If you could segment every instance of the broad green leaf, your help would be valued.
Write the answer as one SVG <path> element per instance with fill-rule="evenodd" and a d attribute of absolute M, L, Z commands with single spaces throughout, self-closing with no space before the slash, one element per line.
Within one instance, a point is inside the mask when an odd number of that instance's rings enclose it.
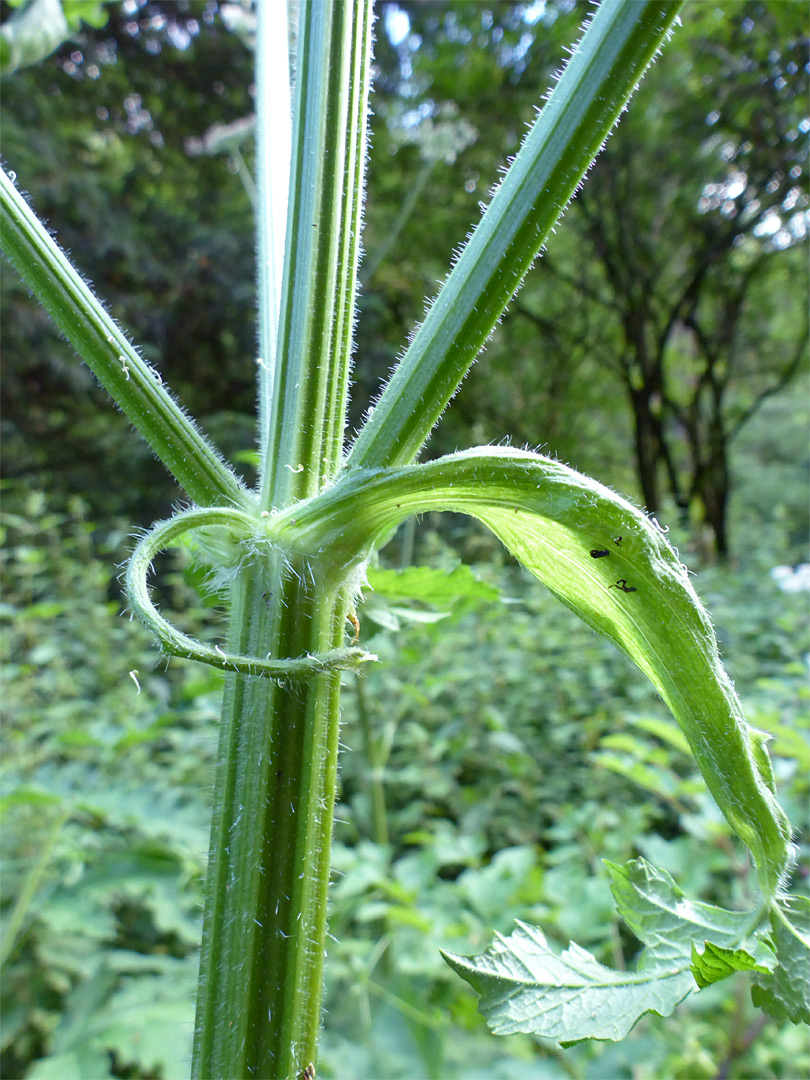
<path fill-rule="evenodd" d="M 109 1055 L 99 1039 L 94 1039 L 83 1046 L 72 1049 L 66 1052 L 40 1059 L 34 1063 L 26 1075 L 32 1080 L 63 1080 L 67 1077 L 80 1077 L 84 1080 L 108 1080 L 111 1076 Z"/>
<path fill-rule="evenodd" d="M 680 729 L 670 722 L 658 717 L 638 716 L 629 716 L 627 719 L 629 723 L 668 744 L 677 750 L 687 754 L 691 753 L 689 745 Z"/>
<path fill-rule="evenodd" d="M 653 764 L 645 763 L 630 757 L 609 753 L 595 753 L 591 759 L 598 767 L 605 768 L 624 777 L 644 790 L 666 800 L 677 800 L 695 793 L 686 782 L 682 780 L 672 771 Z"/>
<path fill-rule="evenodd" d="M 397 631 L 403 623 L 431 623 L 441 621 L 452 615 L 499 599 L 499 592 L 495 587 L 477 579 L 468 565 L 458 565 L 449 571 L 425 567 L 410 567 L 400 570 L 370 567 L 367 572 L 367 581 L 370 592 L 363 604 L 363 614 L 385 630 Z M 438 612 L 403 606 L 403 602 L 413 601 L 440 608 Z"/>
<path fill-rule="evenodd" d="M 752 991 L 752 1002 L 776 1020 L 810 1024 L 810 898 L 803 896 L 785 896 L 772 907 L 770 915 L 771 929 L 770 942 L 776 954 L 778 965 L 773 972 L 755 975 Z"/>
<path fill-rule="evenodd" d="M 81 23 L 84 22 L 97 29 L 105 26 L 109 18 L 109 4 L 104 0 L 62 0 L 62 6 L 69 28 L 73 31 L 79 29 Z"/>
<path fill-rule="evenodd" d="M 505 448 L 477 448 L 411 467 L 350 472 L 325 493 L 278 515 L 268 526 L 269 539 L 312 553 L 315 558 L 328 551 L 336 560 L 335 572 L 345 572 L 361 552 L 368 553 L 379 536 L 413 513 L 441 510 L 468 513 L 486 524 L 524 565 L 582 619 L 616 643 L 652 681 L 680 725 L 711 792 L 733 829 L 753 852 L 763 892 L 773 897 L 791 854 L 789 823 L 777 802 L 764 737 L 747 726 L 739 701 L 720 661 L 713 629 L 679 558 L 656 523 L 623 498 L 592 479 L 537 454 Z"/>
<path fill-rule="evenodd" d="M 407 622 L 427 624 L 432 624 L 444 620 L 452 613 L 448 612 L 432 612 L 403 607 L 395 605 L 388 609 L 394 616 Z"/>
<path fill-rule="evenodd" d="M 692 948 L 692 972 L 700 989 L 727 978 L 737 971 L 754 971 L 767 973 L 776 965 L 772 953 L 769 958 L 769 964 L 762 963 L 746 949 L 739 948 L 735 949 L 723 947 L 707 941 L 702 952 L 693 941 Z M 759 957 L 764 960 L 764 954 Z"/>
<path fill-rule="evenodd" d="M 153 976 L 146 975 L 124 981 L 96 1016 L 96 1025 L 105 1046 L 113 1050 L 119 1060 L 137 1063 L 144 1074 L 159 1073 L 167 1077 L 183 1077 L 189 1074 L 193 1025 L 193 991 L 195 980 L 195 965 L 184 961 L 175 961 L 175 971 Z"/>
<path fill-rule="evenodd" d="M 495 1034 L 524 1032 L 553 1039 L 563 1046 L 586 1039 L 621 1040 L 646 1012 L 667 1016 L 698 985 L 705 986 L 735 969 L 752 969 L 764 973 L 773 962 L 761 944 L 752 955 L 738 946 L 750 936 L 762 912 L 737 913 L 709 905 L 687 901 L 668 873 L 638 858 L 622 866 L 606 862 L 619 913 L 644 946 L 634 972 L 613 970 L 599 963 L 590 953 L 574 943 L 558 956 L 539 929 L 517 922 L 517 930 L 509 939 L 497 934 L 490 948 L 475 958 L 444 953 L 445 960 L 481 994 L 480 1009 Z M 729 970 L 709 978 L 712 962 L 719 965 L 722 959 Z M 703 953 L 695 952 L 695 940 L 705 945 Z"/>
<path fill-rule="evenodd" d="M 105 1080 L 110 1076 L 109 1061 L 103 1041 L 98 1036 L 96 1017 L 98 1011 L 114 991 L 115 977 L 102 961 L 87 979 L 80 981 L 68 994 L 61 1022 L 53 1034 L 50 1056 L 37 1064 L 29 1075 L 44 1080 L 63 1080 L 67 1077 L 87 1078 L 91 1080 Z"/>
<path fill-rule="evenodd" d="M 667 871 L 655 867 L 640 857 L 623 865 L 604 861 L 612 880 L 611 886 L 619 914 L 632 932 L 646 947 L 639 956 L 638 969 L 659 966 L 669 958 L 689 959 L 693 940 L 701 942 L 710 941 L 721 946 L 735 947 L 752 932 L 757 918 L 750 913 L 739 913 L 703 903 L 688 901 Z"/>
<path fill-rule="evenodd" d="M 498 934 L 488 951 L 473 959 L 443 952 L 444 959 L 481 995 L 480 1009 L 494 1034 L 531 1033 L 565 1045 L 588 1039 L 620 1041 L 647 1011 L 666 1017 L 695 987 L 687 962 L 672 963 L 669 970 L 659 969 L 636 974 L 613 970 L 599 963 L 590 952 L 573 943 L 560 956 L 553 950 L 540 930 L 518 922 L 516 932 L 507 939 Z"/>

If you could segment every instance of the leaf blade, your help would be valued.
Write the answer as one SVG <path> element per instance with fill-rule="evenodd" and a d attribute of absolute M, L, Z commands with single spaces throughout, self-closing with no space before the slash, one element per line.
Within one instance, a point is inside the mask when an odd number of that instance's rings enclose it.
<path fill-rule="evenodd" d="M 590 952 L 573 943 L 557 956 L 540 930 L 518 922 L 516 931 L 507 939 L 498 934 L 492 946 L 479 957 L 470 958 L 442 952 L 445 961 L 481 995 L 480 1010 L 494 1034 L 530 1033 L 554 1040 L 560 1047 L 588 1039 L 621 1041 L 646 1012 L 667 1016 L 695 987 L 686 961 L 671 965 L 671 969 L 638 974 L 611 970 L 598 962 Z"/>

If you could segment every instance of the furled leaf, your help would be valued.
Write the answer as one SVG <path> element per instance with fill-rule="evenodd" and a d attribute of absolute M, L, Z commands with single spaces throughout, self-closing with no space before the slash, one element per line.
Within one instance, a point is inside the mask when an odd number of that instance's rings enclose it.
<path fill-rule="evenodd" d="M 773 906 L 770 914 L 771 930 L 770 942 L 776 954 L 778 965 L 772 972 L 755 974 L 752 990 L 752 1002 L 778 1021 L 789 1020 L 794 1023 L 810 1023 L 810 899 L 803 896 L 786 896 Z"/>
<path fill-rule="evenodd" d="M 732 949 L 717 945 L 707 941 L 702 953 L 694 942 L 692 946 L 692 972 L 700 989 L 727 978 L 737 971 L 754 971 L 767 973 L 775 964 L 771 953 L 769 965 L 759 962 L 756 957 L 743 948 Z"/>
<path fill-rule="evenodd" d="M 481 995 L 480 1009 L 495 1034 L 530 1033 L 554 1040 L 560 1046 L 588 1039 L 621 1041 L 647 1011 L 666 1017 L 695 987 L 687 961 L 673 962 L 666 968 L 634 973 L 613 970 L 599 963 L 590 952 L 573 943 L 560 956 L 551 948 L 540 930 L 518 922 L 516 931 L 508 939 L 498 934 L 487 952 L 471 959 L 443 952 L 444 959 Z"/>
<path fill-rule="evenodd" d="M 747 725 L 738 699 L 720 661 L 711 623 L 692 587 L 685 567 L 657 524 L 624 499 L 592 479 L 537 454 L 505 448 L 477 448 L 416 466 L 351 472 L 325 492 L 268 523 L 268 537 L 319 554 L 328 550 L 338 562 L 349 566 L 381 536 L 409 515 L 434 509 L 468 513 L 486 524 L 524 565 L 579 616 L 622 648 L 655 685 L 682 729 L 710 791 L 734 830 L 753 852 L 763 892 L 773 897 L 791 856 L 790 826 L 776 799 L 764 737 Z"/>

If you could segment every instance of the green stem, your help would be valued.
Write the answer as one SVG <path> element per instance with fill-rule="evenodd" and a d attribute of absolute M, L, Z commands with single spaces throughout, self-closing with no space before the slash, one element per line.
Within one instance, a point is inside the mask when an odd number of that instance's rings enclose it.
<path fill-rule="evenodd" d="M 275 338 L 270 264 L 276 225 L 267 162 L 277 106 L 268 93 L 273 36 L 267 29 L 275 4 L 259 4 L 260 30 L 257 38 L 258 138 L 259 323 L 262 328 L 261 403 L 261 498 L 252 558 L 245 559 L 234 584 L 227 654 L 233 658 L 344 657 L 345 620 L 352 591 L 347 568 L 333 567 L 328 552 L 313 557 L 273 542 L 273 510 L 317 493 L 339 467 L 345 417 L 362 189 L 371 20 L 371 3 L 312 0 L 299 8 L 296 102 L 280 314 Z M 231 674 L 226 683 L 206 894 L 193 1072 L 195 1078 L 296 1078 L 316 1057 L 326 933 L 326 912 L 338 751 L 340 672 L 322 670 L 294 683 Z"/>
<path fill-rule="evenodd" d="M 281 507 L 316 493 L 337 471 L 342 450 L 350 356 L 365 149 L 371 17 L 371 3 L 315 0 L 302 5 L 299 12 L 297 105 L 294 125 L 288 226 L 278 342 L 278 361 L 274 364 L 263 438 L 267 439 L 262 468 L 261 508 Z M 259 124 L 259 138 L 270 137 L 267 122 Z M 259 68 L 267 62 L 260 51 L 256 54 Z"/>
<path fill-rule="evenodd" d="M 217 452 L 168 393 L 156 371 L 141 358 L 42 225 L 5 172 L 0 169 L 0 220 L 4 253 L 59 328 L 119 406 L 192 499 L 202 505 L 250 505 L 251 497 Z"/>
<path fill-rule="evenodd" d="M 610 132 L 643 73 L 673 26 L 684 0 L 611 0 L 602 4 L 467 245 L 462 252 L 355 443 L 348 462 L 360 469 L 405 464 L 415 459 L 445 407 L 465 377 Z"/>
<path fill-rule="evenodd" d="M 193 1076 L 210 1079 L 258 1077 L 294 1079 L 316 1055 L 326 924 L 326 906 L 337 765 L 340 674 L 332 671 L 297 685 L 231 675 L 226 685 L 206 896 Z M 342 643 L 347 602 L 344 593 L 310 577 L 304 566 L 291 576 L 281 558 L 269 558 L 246 567 L 235 586 L 229 651 L 249 655 L 302 655 L 332 651 Z"/>

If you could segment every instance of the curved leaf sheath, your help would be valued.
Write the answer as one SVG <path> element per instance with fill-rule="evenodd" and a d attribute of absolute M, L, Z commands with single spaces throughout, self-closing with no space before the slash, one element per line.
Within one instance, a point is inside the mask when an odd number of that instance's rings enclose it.
<path fill-rule="evenodd" d="M 479 448 L 406 468 L 350 473 L 324 494 L 276 517 L 271 527 L 275 537 L 311 552 L 328 552 L 348 563 L 361 551 L 367 554 L 376 537 L 413 513 L 442 509 L 470 514 L 488 526 L 511 552 L 567 606 L 624 650 L 654 684 L 682 728 L 710 790 L 730 824 L 754 855 L 763 892 L 774 896 L 791 855 L 789 823 L 776 800 L 765 748 L 746 723 L 738 697 L 721 663 L 712 626 L 677 555 L 658 526 L 626 500 L 595 481 L 541 455 L 512 449 Z"/>
<path fill-rule="evenodd" d="M 156 556 L 174 540 L 195 528 L 223 526 L 232 531 L 232 543 L 241 544 L 244 559 L 248 557 L 252 546 L 251 533 L 258 530 L 261 548 L 261 519 L 232 507 L 212 507 L 187 510 L 166 521 L 158 523 L 139 541 L 127 565 L 126 582 L 127 594 L 132 610 L 155 635 L 167 653 L 194 660 L 225 670 L 247 675 L 280 679 L 308 677 L 330 671 L 356 667 L 377 657 L 359 648 L 340 648 L 321 653 L 284 658 L 261 657 L 227 653 L 217 646 L 207 646 L 181 632 L 163 617 L 150 599 L 147 578 L 151 565 Z"/>

